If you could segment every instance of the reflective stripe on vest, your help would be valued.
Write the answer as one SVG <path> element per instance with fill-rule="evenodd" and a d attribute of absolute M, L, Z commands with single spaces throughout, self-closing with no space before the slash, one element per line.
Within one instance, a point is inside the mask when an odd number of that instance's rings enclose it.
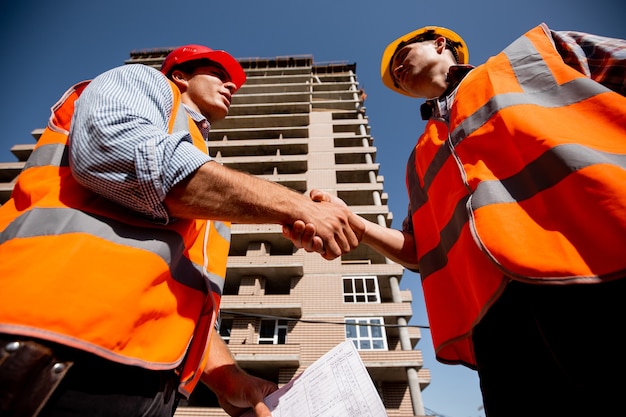
<path fill-rule="evenodd" d="M 181 220 L 166 226 L 153 224 L 86 190 L 74 181 L 68 166 L 67 137 L 75 100 L 89 82 L 82 82 L 71 88 L 55 106 L 49 124 L 16 182 L 12 198 L 0 208 L 0 303 L 0 332 L 13 333 L 48 339 L 89 351 L 115 361 L 155 369 L 173 369 L 185 361 L 180 378 L 192 384 L 181 387 L 182 392 L 189 393 L 197 382 L 223 290 L 230 236 L 229 223 Z M 178 89 L 172 84 L 175 105 L 169 125 L 171 130 L 189 130 L 196 146 L 206 153 L 206 145 L 194 122 L 188 117 L 180 101 Z"/>
<path fill-rule="evenodd" d="M 430 120 L 409 161 L 407 179 L 420 268 L 433 336 L 439 359 L 448 362 L 474 364 L 469 336 L 471 329 L 498 295 L 506 281 L 502 276 L 529 282 L 596 282 L 626 275 L 626 260 L 621 253 L 626 243 L 626 99 L 591 80 L 564 64 L 540 25 L 518 39 L 500 54 L 470 72 L 460 85 L 450 116 L 450 135 L 444 122 Z"/>
<path fill-rule="evenodd" d="M 24 170 L 34 167 L 51 166 L 69 168 L 68 150 L 66 144 L 52 143 L 35 148 L 25 164 Z M 176 265 L 182 272 L 178 274 L 173 273 L 174 278 L 183 283 L 187 279 L 186 285 L 202 290 L 203 286 L 198 283 L 192 284 L 188 270 L 189 266 L 195 268 L 207 278 L 206 287 L 219 294 L 222 294 L 225 272 L 218 275 L 211 273 L 206 262 L 208 258 L 203 256 L 204 261 L 201 265 L 191 264 Z M 57 223 L 80 230 L 92 230 L 86 224 L 76 223 L 72 224 L 68 221 L 70 217 L 76 222 L 76 216 L 81 216 L 80 212 L 76 213 L 71 213 L 67 211 L 61 211 L 54 215 Z M 183 106 L 178 106 L 177 114 L 172 124 L 173 128 L 172 132 L 184 130 L 190 130 L 188 117 Z M 230 227 L 223 222 L 215 221 L 211 227 L 225 242 L 230 242 Z M 167 230 L 152 229 L 148 232 L 140 230 L 138 236 L 145 235 L 150 237 L 154 233 L 163 236 L 150 243 L 156 245 L 177 237 L 164 238 L 168 234 Z M 145 245 L 144 248 L 160 254 L 167 263 L 171 262 L 167 254 L 171 252 L 177 252 L 182 245 L 182 241 L 171 247 L 159 251 L 156 246 L 152 249 Z M 113 220 L 102 218 L 97 220 L 83 214 L 83 222 L 95 222 L 104 221 L 113 222 Z M 48 231 L 55 234 L 67 233 L 70 231 L 58 229 Z M 112 241 L 115 241 L 116 236 L 99 236 Z M 0 242 L 12 234 L 4 233 L 0 238 Z M 124 224 L 118 221 L 116 229 L 125 228 Z M 138 243 L 139 247 L 146 238 L 142 237 Z M 20 237 L 17 233 L 14 237 Z M 99 229 L 93 228 L 94 232 Z M 12 227 L 19 227 L 17 224 Z"/>

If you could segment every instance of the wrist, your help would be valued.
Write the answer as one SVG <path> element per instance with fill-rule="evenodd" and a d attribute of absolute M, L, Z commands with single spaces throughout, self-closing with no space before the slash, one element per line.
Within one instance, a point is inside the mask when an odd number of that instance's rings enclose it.
<path fill-rule="evenodd" d="M 214 368 L 207 372 L 205 371 L 200 380 L 218 396 L 218 397 L 231 390 L 230 386 L 235 381 L 237 381 L 237 376 L 245 372 L 236 364 L 232 363 L 233 364 L 225 364 Z"/>

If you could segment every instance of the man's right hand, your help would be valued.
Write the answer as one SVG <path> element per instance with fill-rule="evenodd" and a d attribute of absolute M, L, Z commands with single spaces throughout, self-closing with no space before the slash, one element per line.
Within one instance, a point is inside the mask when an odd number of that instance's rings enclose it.
<path fill-rule="evenodd" d="M 350 212 L 348 221 L 350 229 L 344 233 L 349 244 L 349 248 L 345 246 L 342 247 L 338 244 L 331 248 L 324 244 L 323 238 L 316 233 L 318 231 L 313 223 L 306 223 L 302 220 L 296 220 L 292 226 L 283 226 L 283 235 L 292 241 L 296 247 L 303 248 L 308 252 L 318 252 L 323 257 L 328 260 L 332 260 L 344 253 L 347 253 L 358 246 L 363 236 L 365 229 L 365 225 L 361 219 L 357 216 Z M 345 202 L 337 197 L 333 196 L 328 193 L 318 190 L 312 190 L 309 195 L 314 202 L 321 203 L 319 207 L 329 211 L 341 207 L 347 209 Z M 328 206 L 328 204 L 336 205 L 334 207 Z"/>

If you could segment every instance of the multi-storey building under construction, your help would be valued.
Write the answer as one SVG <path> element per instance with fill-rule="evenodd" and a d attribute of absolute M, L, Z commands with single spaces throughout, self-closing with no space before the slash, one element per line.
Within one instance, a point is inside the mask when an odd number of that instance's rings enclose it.
<path fill-rule="evenodd" d="M 412 315 L 411 292 L 399 289 L 403 268 L 364 245 L 350 253 L 329 262 L 317 254 L 298 249 L 281 235 L 281 225 L 234 225 L 232 229 L 232 239 L 220 318 L 220 331 L 240 365 L 250 373 L 284 385 L 323 354 L 344 340 L 353 340 L 390 417 L 421 416 L 425 414 L 421 391 L 430 383 L 430 374 L 423 366 L 421 351 L 413 349 L 421 337 L 419 328 L 406 326 Z M 219 163 L 284 185 L 301 193 L 316 188 L 340 196 L 357 214 L 389 228 L 392 219 L 383 185 L 363 101 L 365 97 L 356 79 L 356 63 L 315 63 L 310 55 L 271 58 L 239 59 L 247 74 L 247 82 L 234 97 L 228 118 L 212 125 L 208 145 L 210 155 Z M 189 400 L 181 403 L 175 416 L 225 416 L 208 389 L 200 385 Z M 34 145 L 15 145 L 11 150 L 19 161 L 0 164 L 0 204 L 8 199 L 15 179 Z M 144 64 L 158 67 L 171 48 L 132 52 L 126 64 Z M 38 138 L 42 130 L 35 130 L 32 135 Z"/>

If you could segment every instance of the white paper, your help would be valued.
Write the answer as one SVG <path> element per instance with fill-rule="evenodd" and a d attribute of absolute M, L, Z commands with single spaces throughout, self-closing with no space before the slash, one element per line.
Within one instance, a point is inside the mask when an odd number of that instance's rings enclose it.
<path fill-rule="evenodd" d="M 351 341 L 346 341 L 338 345 L 320 358 L 303 372 L 278 390 L 267 396 L 264 401 L 272 412 L 273 417 L 387 417 L 386 411 L 378 393 L 356 349 Z M 251 410 L 245 413 L 242 417 L 254 417 L 255 413 Z"/>

